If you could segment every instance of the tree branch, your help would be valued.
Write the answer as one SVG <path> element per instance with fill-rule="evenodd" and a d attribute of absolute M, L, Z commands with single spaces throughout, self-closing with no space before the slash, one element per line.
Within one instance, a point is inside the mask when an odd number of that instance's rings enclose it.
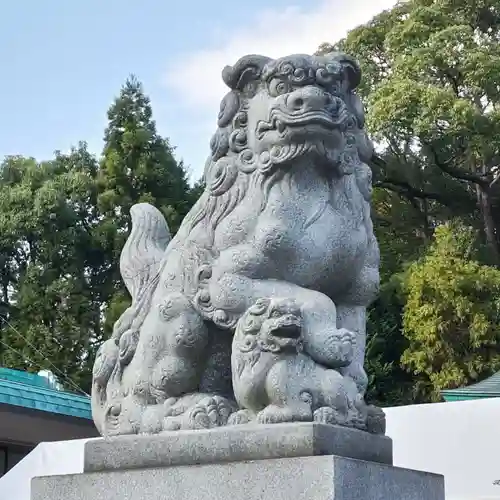
<path fill-rule="evenodd" d="M 388 178 L 385 178 L 381 180 L 374 182 L 374 187 L 386 188 L 395 192 L 416 198 L 432 200 L 436 201 L 445 206 L 450 206 L 450 200 L 445 196 L 436 192 L 428 192 L 412 186 L 408 182 L 400 180 Z M 387 164 L 384 159 L 376 155 L 372 159 L 372 163 L 382 170 L 387 166 Z"/>
<path fill-rule="evenodd" d="M 482 175 L 476 174 L 472 172 L 465 171 L 461 169 L 457 168 L 451 166 L 451 161 L 444 161 L 440 160 L 437 152 L 431 144 L 427 143 L 423 142 L 423 143 L 432 155 L 435 164 L 439 168 L 444 172 L 451 176 L 451 177 L 483 186 L 487 186 L 489 184 L 486 178 Z"/>
<path fill-rule="evenodd" d="M 450 200 L 438 193 L 431 192 L 427 192 L 413 187 L 407 182 L 393 179 L 385 179 L 385 180 L 376 182 L 374 187 L 386 188 L 400 193 L 403 189 L 405 193 L 415 198 L 425 199 L 432 200 L 436 201 L 446 206 L 450 206 Z"/>

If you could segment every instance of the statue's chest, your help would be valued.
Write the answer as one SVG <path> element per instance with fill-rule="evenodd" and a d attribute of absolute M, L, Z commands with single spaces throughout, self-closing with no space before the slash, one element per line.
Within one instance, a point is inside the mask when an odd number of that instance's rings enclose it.
<path fill-rule="evenodd" d="M 332 279 L 344 281 L 349 281 L 356 275 L 364 257 L 367 245 L 367 236 L 365 228 L 358 218 L 342 214 L 335 210 L 331 205 L 327 205 L 319 213 L 314 216 L 314 220 L 308 220 L 304 225 L 302 231 L 297 231 L 296 242 L 293 249 L 294 259 L 293 267 L 295 276 L 305 285 L 312 285 L 318 282 L 328 281 Z"/>
<path fill-rule="evenodd" d="M 283 278 L 299 285 L 322 289 L 326 282 L 330 288 L 335 281 L 341 287 L 354 278 L 362 266 L 367 247 L 367 234 L 360 205 L 356 205 L 352 199 L 332 196 L 332 192 L 320 184 L 289 198 L 279 206 L 270 204 L 268 215 L 269 222 L 268 229 L 272 232 L 272 220 L 279 221 L 279 228 L 275 232 L 284 232 L 280 240 L 282 245 L 278 257 L 275 261 Z"/>

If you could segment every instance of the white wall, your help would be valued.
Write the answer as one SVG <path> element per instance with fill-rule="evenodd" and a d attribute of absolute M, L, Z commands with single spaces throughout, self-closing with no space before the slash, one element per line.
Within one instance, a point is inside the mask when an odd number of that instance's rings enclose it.
<path fill-rule="evenodd" d="M 493 484 L 495 480 L 500 480 L 500 398 L 409 406 L 387 409 L 387 434 L 393 438 L 394 450 L 394 463 L 398 466 L 439 473 L 445 475 L 446 500 L 473 500 L 500 499 L 500 487 Z"/>

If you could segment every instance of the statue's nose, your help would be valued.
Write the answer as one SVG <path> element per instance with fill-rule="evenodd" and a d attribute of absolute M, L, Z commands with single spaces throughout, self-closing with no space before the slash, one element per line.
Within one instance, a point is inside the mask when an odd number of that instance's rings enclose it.
<path fill-rule="evenodd" d="M 321 89 L 310 86 L 298 89 L 290 93 L 287 98 L 286 104 L 291 112 L 302 112 L 302 113 L 318 111 L 318 112 L 323 111 L 332 104 L 332 99 L 330 95 Z"/>

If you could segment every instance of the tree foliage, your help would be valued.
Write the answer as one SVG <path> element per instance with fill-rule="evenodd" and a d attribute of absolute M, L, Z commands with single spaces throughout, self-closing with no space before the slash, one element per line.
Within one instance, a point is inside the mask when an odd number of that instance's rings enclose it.
<path fill-rule="evenodd" d="M 174 152 L 167 139 L 160 136 L 157 131 L 149 98 L 145 95 L 141 83 L 132 75 L 124 84 L 119 95 L 108 110 L 108 125 L 105 131 L 105 143 L 98 176 L 98 191 L 97 205 L 102 217 L 99 226 L 100 236 L 105 241 L 108 260 L 108 271 L 103 287 L 105 294 L 103 300 L 107 306 L 105 328 L 106 334 L 110 332 L 115 321 L 130 303 L 130 299 L 121 279 L 117 265 L 120 253 L 130 229 L 130 207 L 136 203 L 147 202 L 157 207 L 167 219 L 171 231 L 175 232 L 191 207 L 192 201 L 186 172 L 182 163 L 175 159 Z"/>
<path fill-rule="evenodd" d="M 415 373 L 424 375 L 427 383 L 426 391 L 431 399 L 439 399 L 439 390 L 461 386 L 500 369 L 500 270 L 495 267 L 484 265 L 476 260 L 476 235 L 474 229 L 455 223 L 450 223 L 437 228 L 434 241 L 425 256 L 411 265 L 405 285 L 407 296 L 403 319 L 404 333 L 409 342 L 402 358 L 402 363 Z"/>
<path fill-rule="evenodd" d="M 67 154 L 56 153 L 55 158 L 41 163 L 31 158 L 11 157 L 5 159 L 0 168 L 0 365 L 31 370 L 49 369 L 59 376 L 68 388 L 79 386 L 89 391 L 92 365 L 96 348 L 111 331 L 113 323 L 130 301 L 118 273 L 119 255 L 130 227 L 129 209 L 134 203 L 146 201 L 154 204 L 163 212 L 174 232 L 194 199 L 182 163 L 177 162 L 168 141 L 157 133 L 149 100 L 136 78 L 129 78 L 108 112 L 109 124 L 105 132 L 105 145 L 101 160 L 89 153 L 84 142 Z"/>
<path fill-rule="evenodd" d="M 95 208 L 97 163 L 87 150 L 84 143 L 65 156 L 57 152 L 55 160 L 38 164 L 35 160 L 18 157 L 7 158 L 0 168 L 0 244 L 2 251 L 0 274 L 2 278 L 1 300 L 4 306 L 2 326 L 2 364 L 29 369 L 37 369 L 41 366 L 73 374 L 73 382 L 81 384 L 88 381 L 95 344 L 100 338 L 100 314 L 97 289 L 100 284 L 95 272 L 101 265 L 101 256 L 92 234 L 97 218 L 97 212 Z"/>
<path fill-rule="evenodd" d="M 376 16 L 368 23 L 349 32 L 346 38 L 333 44 L 323 44 L 318 51 L 345 50 L 360 61 L 364 75 L 359 91 L 368 107 L 367 127 L 376 144 L 376 154 L 372 163 L 374 174 L 374 222 L 381 249 L 382 273 L 382 295 L 370 310 L 369 337 L 392 347 L 379 349 L 377 360 L 383 352 L 385 363 L 374 362 L 368 353 L 368 369 L 373 388 L 385 386 L 384 392 L 369 393 L 378 401 L 391 404 L 410 398 L 415 401 L 438 397 L 437 390 L 470 383 L 498 369 L 493 332 L 483 333 L 492 342 L 487 355 L 469 339 L 470 354 L 461 360 L 470 368 L 458 368 L 461 351 L 450 341 L 464 342 L 464 324 L 475 330 L 479 316 L 467 323 L 448 299 L 466 304 L 470 311 L 480 310 L 482 300 L 494 301 L 494 295 L 469 293 L 444 277 L 453 275 L 461 284 L 476 279 L 487 289 L 500 264 L 500 129 L 500 7 L 496 0 L 407 0 Z M 473 263 L 464 265 L 473 257 L 464 254 L 456 259 L 465 266 L 451 268 L 453 261 L 441 260 L 442 267 L 450 266 L 450 275 L 432 271 L 437 251 L 452 242 L 443 243 L 449 229 L 472 238 L 476 249 Z M 420 298 L 423 309 L 444 307 L 447 312 L 436 316 L 432 325 L 423 322 L 416 289 L 426 276 L 425 292 Z M 448 341 L 439 343 L 433 339 L 435 329 L 447 331 Z M 401 387 L 406 391 L 403 397 L 393 397 Z M 408 385 L 407 376 L 401 367 L 412 375 L 412 384 Z M 491 310 L 487 320 L 495 324 Z M 401 283 L 398 290 L 391 286 L 395 282 Z M 470 233 L 457 227 L 471 227 Z M 432 298 L 426 298 L 430 290 L 434 290 Z M 465 251 L 459 244 L 455 252 Z M 387 287 L 394 291 L 387 296 Z"/>
<path fill-rule="evenodd" d="M 500 95 L 500 38 L 498 1 L 447 0 L 411 0 L 398 3 L 394 8 L 375 17 L 371 22 L 352 31 L 335 46 L 323 45 L 320 52 L 340 48 L 355 55 L 360 61 L 364 70 L 364 81 L 360 90 L 366 99 L 369 112 L 368 126 L 379 147 L 379 154 L 374 163 L 378 184 L 417 202 L 425 213 L 424 230 L 428 233 L 435 224 L 452 216 L 470 216 L 476 222 L 489 246 L 491 261 L 500 264 L 500 173 L 498 169 L 500 145 L 499 115 Z"/>

